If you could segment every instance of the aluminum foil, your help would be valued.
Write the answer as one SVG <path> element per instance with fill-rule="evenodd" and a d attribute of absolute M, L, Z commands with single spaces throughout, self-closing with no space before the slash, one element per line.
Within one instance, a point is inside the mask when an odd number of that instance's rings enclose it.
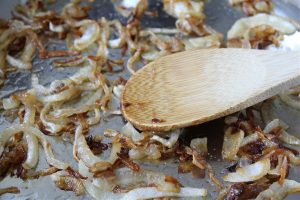
<path fill-rule="evenodd" d="M 21 194 L 6 194 L 0 197 L 3 200 L 15 199 L 25 200 L 30 199 L 48 200 L 53 199 L 90 199 L 89 196 L 76 197 L 73 193 L 60 190 L 54 184 L 49 177 L 44 177 L 37 180 L 22 181 L 22 180 L 15 178 L 8 177 L 0 182 L 0 188 L 15 186 L 21 190 Z M 221 152 L 223 136 L 223 119 L 219 119 L 208 123 L 197 126 L 184 129 L 181 138 L 188 143 L 192 138 L 199 137 L 208 137 L 209 161 L 219 179 L 226 173 L 226 168 L 231 164 L 221 159 Z M 226 37 L 226 33 L 235 21 L 244 15 L 239 11 L 230 7 L 227 0 L 209 0 L 206 5 L 206 13 L 207 17 L 206 22 Z M 215 199 L 217 195 L 216 189 L 210 182 L 208 178 L 202 179 L 195 179 L 189 174 L 178 174 L 177 169 L 178 164 L 174 161 L 166 161 L 158 163 L 143 163 L 142 166 L 147 169 L 152 169 L 156 171 L 160 171 L 178 178 L 184 186 L 201 187 L 207 188 L 209 192 L 207 199 Z M 57 69 L 52 66 L 52 59 L 48 60 L 41 60 L 37 58 L 34 60 L 32 73 L 37 74 L 42 84 L 46 85 L 56 79 L 62 79 L 74 73 L 78 68 Z M 287 107 L 279 99 L 267 101 L 267 105 L 268 114 L 275 118 L 279 117 L 291 126 L 289 132 L 300 135 L 300 116 L 299 112 Z M 2 98 L 16 91 L 30 88 L 30 81 L 31 73 L 27 71 L 19 71 L 8 75 L 5 85 L 0 91 L 0 97 Z M 159 18 L 153 18 L 146 15 L 143 19 L 143 26 L 148 27 L 174 27 L 175 20 L 163 12 L 161 2 L 157 0 L 150 0 L 150 9 L 154 9 L 158 10 L 160 14 Z M 119 18 L 122 22 L 127 21 L 123 17 L 114 10 L 113 6 L 109 0 L 96 0 L 90 13 L 91 18 L 95 19 L 103 16 L 109 19 Z M 59 138 L 53 137 L 54 151 L 58 158 L 69 163 L 76 169 L 77 165 L 72 155 L 72 144 L 63 141 Z M 104 117 L 99 125 L 92 127 L 91 134 L 96 135 L 102 135 L 104 130 L 108 128 L 119 130 L 125 123 L 122 117 L 118 116 L 112 117 Z M 300 8 L 285 1 L 279 0 L 275 0 L 275 11 L 277 14 L 291 18 L 300 22 Z M 16 0 L 0 0 L 0 16 L 7 18 L 9 14 L 9 10 L 19 1 Z M 300 167 L 293 167 L 290 171 L 289 177 L 300 182 Z M 52 49 L 64 49 L 66 45 L 62 41 L 52 41 L 47 48 Z M 36 170 L 42 169 L 48 166 L 41 148 L 39 163 Z M 65 0 L 60 0 L 50 8 L 59 12 L 67 1 Z M 10 124 L 9 120 L 5 119 L 2 112 L 0 119 L 0 130 L 2 130 Z M 125 71 L 117 74 L 107 74 L 108 78 L 113 81 L 117 76 L 129 77 L 129 73 Z M 291 195 L 286 199 L 293 200 L 300 199 L 300 195 Z M 118 51 L 112 51 L 111 56 L 118 56 Z"/>

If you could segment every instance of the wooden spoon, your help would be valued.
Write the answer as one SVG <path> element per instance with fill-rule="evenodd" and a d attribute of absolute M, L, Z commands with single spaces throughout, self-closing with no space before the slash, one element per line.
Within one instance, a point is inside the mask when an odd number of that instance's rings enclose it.
<path fill-rule="evenodd" d="M 300 83 L 300 52 L 292 52 L 257 50 L 235 49 L 202 49 L 200 50 L 187 51 L 163 57 L 147 65 L 133 75 L 127 83 L 121 98 L 123 115 L 128 121 L 141 130 L 154 131 L 168 131 L 174 129 L 195 125 L 228 115 L 253 105 L 277 94 L 282 91 Z"/>

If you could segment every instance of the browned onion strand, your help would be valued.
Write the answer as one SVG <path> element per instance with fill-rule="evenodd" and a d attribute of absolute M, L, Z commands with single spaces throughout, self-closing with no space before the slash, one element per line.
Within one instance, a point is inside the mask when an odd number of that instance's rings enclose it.
<path fill-rule="evenodd" d="M 20 190 L 16 187 L 11 186 L 13 187 L 1 188 L 0 189 L 0 196 L 7 193 L 14 193 L 15 194 L 20 193 Z"/>
<path fill-rule="evenodd" d="M 297 192 L 298 188 L 298 183 L 286 179 L 291 166 L 299 165 L 299 157 L 297 157 L 298 152 L 290 146 L 298 146 L 300 141 L 297 137 L 287 132 L 288 126 L 283 122 L 278 119 L 273 119 L 269 118 L 264 129 L 253 121 L 259 122 L 254 115 L 254 111 L 249 109 L 248 111 L 243 113 L 241 117 L 233 116 L 227 117 L 225 121 L 232 133 L 239 133 L 243 132 L 245 134 L 230 134 L 229 130 L 225 134 L 223 146 L 223 158 L 230 160 L 236 160 L 236 164 L 229 168 L 232 171 L 224 177 L 224 181 L 235 182 L 247 182 L 242 184 L 238 183 L 234 184 L 226 191 L 220 194 L 220 199 L 244 199 L 253 198 L 260 199 L 269 198 L 275 196 L 279 199 L 284 199 L 288 194 Z M 269 13 L 272 9 L 271 1 L 229 1 L 236 6 L 242 6 L 245 13 L 253 16 L 241 19 L 236 22 L 228 32 L 228 36 L 227 47 L 236 48 L 272 49 L 277 48 L 284 48 L 280 42 L 287 36 L 294 33 L 299 30 L 299 26 L 291 20 L 273 15 L 269 14 L 255 14 L 259 12 Z M 296 108 L 300 105 L 296 95 L 299 94 L 297 87 L 280 95 L 281 100 L 290 106 Z M 257 186 L 261 185 L 263 179 L 263 190 L 257 190 Z M 276 194 L 271 194 L 274 187 L 279 189 Z"/>
<path fill-rule="evenodd" d="M 251 182 L 254 184 L 260 184 L 262 177 L 266 180 L 264 188 L 266 189 L 271 186 L 272 183 L 278 181 L 279 185 L 283 185 L 289 170 L 289 165 L 299 165 L 299 158 L 294 154 L 298 151 L 284 147 L 288 140 L 279 139 L 288 127 L 286 124 L 276 119 L 268 123 L 263 130 L 255 124 L 252 127 L 248 126 L 241 127 L 240 125 L 243 121 L 252 120 L 254 111 L 248 110 L 248 114 L 241 119 L 233 120 L 233 117 L 227 117 L 226 122 L 230 127 L 228 127 L 237 132 L 241 131 L 241 128 L 244 129 L 245 136 L 243 136 L 241 143 L 239 137 L 232 138 L 231 140 L 224 140 L 223 147 L 223 155 L 229 155 L 233 153 L 238 157 L 234 159 L 238 161 L 236 166 L 232 170 L 234 171 L 224 176 L 224 180 L 230 182 Z M 250 198 L 243 188 L 239 194 L 233 194 L 230 188 L 226 194 L 227 197 L 232 196 L 239 198 L 245 197 Z M 241 160 L 247 158 L 248 161 L 247 165 L 239 166 Z M 227 148 L 229 144 L 237 145 L 238 150 Z M 250 197 L 254 198 L 261 193 L 255 192 L 256 195 Z M 243 185 L 242 188 L 248 187 L 248 185 Z M 287 132 L 285 138 L 290 134 Z M 230 157 L 225 157 L 226 159 L 230 159 Z"/>
<path fill-rule="evenodd" d="M 250 0 L 229 0 L 229 3 L 233 6 L 240 7 L 245 14 L 249 16 L 252 15 L 254 15 L 258 13 L 268 13 L 272 12 L 274 6 L 273 5 L 272 0 L 260 0 L 258 1 L 254 0 L 248 1 Z"/>

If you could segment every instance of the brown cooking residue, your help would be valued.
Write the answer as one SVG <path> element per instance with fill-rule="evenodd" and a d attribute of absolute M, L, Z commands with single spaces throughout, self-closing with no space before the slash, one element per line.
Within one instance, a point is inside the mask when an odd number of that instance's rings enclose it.
<path fill-rule="evenodd" d="M 127 108 L 127 107 L 131 106 L 131 103 L 123 103 L 123 108 Z"/>
<path fill-rule="evenodd" d="M 156 118 L 153 118 L 152 121 L 152 123 L 161 123 L 165 122 L 165 120 Z"/>

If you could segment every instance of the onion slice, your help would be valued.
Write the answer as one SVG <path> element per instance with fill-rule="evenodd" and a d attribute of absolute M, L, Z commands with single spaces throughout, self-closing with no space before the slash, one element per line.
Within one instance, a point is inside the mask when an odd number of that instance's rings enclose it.
<path fill-rule="evenodd" d="M 6 58 L 7 61 L 11 66 L 16 67 L 19 69 L 30 69 L 32 68 L 32 64 L 29 62 L 25 62 L 19 59 L 13 57 L 9 55 L 7 55 Z"/>
<path fill-rule="evenodd" d="M 260 25 L 266 25 L 270 26 L 276 30 L 277 30 L 284 34 L 291 34 L 295 32 L 296 31 L 296 27 L 290 22 L 286 19 L 274 15 L 270 15 L 262 13 L 253 16 L 245 18 L 240 18 L 242 19 L 237 20 L 230 30 L 229 30 L 227 35 L 228 39 L 236 38 L 240 38 L 244 37 L 246 40 L 248 37 L 249 31 L 250 29 Z"/>
<path fill-rule="evenodd" d="M 44 151 L 45 151 L 46 159 L 49 165 L 51 165 L 59 169 L 66 169 L 69 165 L 63 162 L 56 159 L 53 153 L 52 149 L 51 144 L 48 140 L 47 136 L 42 133 L 41 131 L 34 127 L 28 125 L 22 124 L 16 124 L 4 130 L 0 135 L 0 155 L 2 155 L 4 148 L 5 143 L 9 140 L 8 139 L 14 135 L 19 132 L 30 133 L 36 136 L 41 144 L 42 144 Z"/>
<path fill-rule="evenodd" d="M 96 21 L 90 20 L 85 20 L 80 23 L 80 31 L 84 32 L 83 33 L 83 35 L 79 38 L 74 40 L 74 45 L 75 49 L 80 51 L 86 49 L 98 39 L 99 39 L 100 35 L 100 29 L 99 25 Z"/>
<path fill-rule="evenodd" d="M 143 134 L 138 132 L 129 121 L 126 125 L 124 125 L 121 132 L 126 136 L 131 138 L 135 144 L 136 143 L 142 141 L 144 139 L 144 135 Z"/>
<path fill-rule="evenodd" d="M 255 200 L 263 200 L 267 199 L 274 200 L 283 200 L 287 196 L 290 194 L 296 193 L 300 193 L 300 183 L 296 182 L 297 181 L 285 179 L 283 182 L 283 184 L 281 185 L 277 182 L 275 182 L 266 190 L 262 192 L 257 196 Z"/>
<path fill-rule="evenodd" d="M 22 165 L 25 169 L 29 169 L 33 168 L 37 165 L 39 157 L 39 153 L 38 142 L 37 137 L 29 132 L 25 132 L 25 136 L 28 146 L 27 156 L 26 160 Z"/>
<path fill-rule="evenodd" d="M 11 126 L 3 130 L 1 134 L 0 135 L 0 156 L 1 156 L 4 150 L 5 145 L 11 137 L 15 135 L 17 133 L 23 131 L 23 127 L 20 125 L 14 125 L 16 126 Z"/>
<path fill-rule="evenodd" d="M 278 139 L 287 144 L 295 145 L 300 146 L 300 139 L 290 134 L 285 131 L 282 131 L 278 138 Z"/>
<path fill-rule="evenodd" d="M 12 95 L 8 98 L 4 98 L 2 102 L 3 106 L 4 109 L 6 110 L 13 109 L 19 107 L 19 106 L 21 102 L 17 99 L 15 95 Z"/>
<path fill-rule="evenodd" d="M 225 132 L 222 150 L 222 156 L 224 159 L 231 160 L 236 160 L 237 158 L 236 154 L 238 153 L 240 146 L 243 141 L 244 136 L 245 134 L 243 130 L 239 129 L 236 130 L 236 129 L 232 127 L 228 127 Z"/>
<path fill-rule="evenodd" d="M 185 198 L 192 197 L 202 197 L 207 196 L 207 190 L 205 189 L 191 188 L 181 188 L 179 192 L 163 192 L 154 187 L 144 187 L 133 189 L 126 193 L 115 193 L 106 191 L 99 188 L 94 185 L 88 180 L 84 180 L 86 181 L 83 181 L 84 186 L 88 194 L 92 196 L 95 199 L 100 200 L 104 200 L 108 199 L 113 200 L 118 200 L 120 199 L 125 200 L 129 199 L 132 200 L 145 199 L 149 199 L 167 197 L 187 197 Z"/>
<path fill-rule="evenodd" d="M 237 169 L 236 172 L 227 174 L 223 179 L 224 181 L 233 182 L 248 182 L 257 180 L 261 178 L 267 174 L 270 170 L 270 159 L 267 158 L 259 161 L 253 164 L 240 168 Z"/>
<path fill-rule="evenodd" d="M 63 190 L 69 191 L 73 191 L 77 196 L 83 195 L 85 192 L 85 190 L 81 180 L 71 176 L 64 171 L 60 171 L 55 173 L 50 176 L 56 185 L 58 187 Z"/>
<path fill-rule="evenodd" d="M 16 194 L 20 193 L 20 192 L 19 188 L 15 187 L 9 187 L 5 188 L 0 188 L 0 196 L 7 193 L 12 193 Z"/>
<path fill-rule="evenodd" d="M 159 191 L 154 187 L 146 187 L 144 188 L 138 188 L 130 191 L 124 195 L 121 199 L 124 200 L 131 199 L 135 200 L 140 199 L 150 199 L 154 198 L 173 197 L 177 197 L 188 198 L 188 197 L 192 198 L 192 197 L 196 198 L 203 197 L 207 196 L 207 190 L 205 189 L 191 188 L 185 187 L 187 188 L 181 188 L 179 193 L 169 192 L 163 192 Z"/>
<path fill-rule="evenodd" d="M 284 94 L 280 94 L 279 96 L 282 101 L 293 108 L 298 109 L 296 110 L 300 110 L 300 104 L 299 100 L 294 98 L 290 95 L 283 93 Z"/>
<path fill-rule="evenodd" d="M 273 119 L 275 120 L 270 121 L 265 127 L 263 131 L 265 133 L 269 133 L 276 128 L 280 127 L 281 128 L 284 130 L 287 130 L 289 128 L 287 124 L 282 121 L 278 119 Z"/>
<path fill-rule="evenodd" d="M 153 135 L 151 139 L 151 140 L 155 140 L 155 141 L 159 142 L 166 147 L 171 148 L 175 145 L 178 139 L 180 134 L 180 130 L 179 129 L 175 131 L 174 131 L 170 134 L 170 138 L 168 139 L 163 138 L 157 135 Z"/>
<path fill-rule="evenodd" d="M 75 134 L 75 138 L 73 150 L 73 154 L 75 158 L 77 161 L 81 160 L 92 172 L 96 172 L 105 170 L 112 166 L 114 163 L 118 158 L 117 153 L 120 153 L 121 149 L 121 144 L 119 143 L 113 143 L 111 154 L 109 158 L 105 160 L 103 160 L 93 154 L 88 145 L 85 138 L 82 133 L 82 127 L 80 124 L 76 129 Z"/>

